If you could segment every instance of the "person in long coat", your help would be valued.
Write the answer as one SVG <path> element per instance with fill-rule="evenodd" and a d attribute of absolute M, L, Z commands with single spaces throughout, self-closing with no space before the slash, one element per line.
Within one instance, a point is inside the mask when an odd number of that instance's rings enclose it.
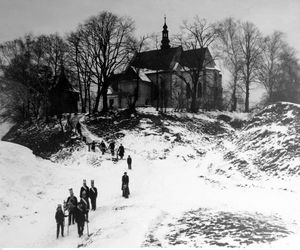
<path fill-rule="evenodd" d="M 119 146 L 118 153 L 121 159 L 123 159 L 124 155 L 124 150 L 125 152 L 124 147 L 122 144 Z"/>
<path fill-rule="evenodd" d="M 130 170 L 132 167 L 132 159 L 129 154 L 127 160 L 128 169 Z"/>
<path fill-rule="evenodd" d="M 97 189 L 94 185 L 94 180 L 91 180 L 91 186 L 89 191 L 89 195 L 91 202 L 91 210 L 95 211 L 96 209 L 96 201 L 98 194 Z"/>
<path fill-rule="evenodd" d="M 115 142 L 113 141 L 111 141 L 109 145 L 110 151 L 111 151 L 111 155 L 114 156 L 115 146 Z"/>
<path fill-rule="evenodd" d="M 129 194 L 130 194 L 129 189 L 129 175 L 128 177 L 127 172 L 124 172 L 124 175 L 122 177 L 122 188 L 121 186 L 122 192 L 122 196 L 126 198 L 128 198 Z"/>
<path fill-rule="evenodd" d="M 71 223 L 74 224 L 76 219 L 76 212 L 77 202 L 78 202 L 76 197 L 74 195 L 72 188 L 69 189 L 70 195 L 67 199 L 66 204 L 66 206 L 69 214 L 68 217 L 68 224 L 71 225 Z"/>

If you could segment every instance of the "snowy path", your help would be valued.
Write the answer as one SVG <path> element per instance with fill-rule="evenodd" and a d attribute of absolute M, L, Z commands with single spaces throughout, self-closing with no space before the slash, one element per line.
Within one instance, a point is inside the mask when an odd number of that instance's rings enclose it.
<path fill-rule="evenodd" d="M 222 165 L 222 158 L 219 152 L 211 150 L 205 158 L 186 161 L 174 153 L 166 159 L 153 158 L 154 151 L 150 154 L 150 148 L 153 147 L 160 152 L 165 145 L 154 137 L 140 137 L 135 132 L 126 135 L 119 143 L 124 143 L 126 150 L 125 155 L 130 154 L 133 159 L 133 169 L 129 171 L 125 160 L 121 160 L 115 164 L 110 160 L 110 156 L 106 154 L 103 159 L 99 153 L 88 152 L 86 148 L 74 153 L 77 161 L 67 166 L 63 166 L 42 160 L 36 160 L 26 148 L 4 142 L 0 143 L 0 170 L 6 173 L 2 178 L 0 189 L 0 212 L 7 217 L 1 216 L 0 235 L 6 235 L 0 239 L 0 247 L 76 247 L 80 244 L 85 247 L 131 247 L 152 246 L 149 238 L 153 237 L 165 247 L 172 246 L 172 242 L 180 245 L 184 240 L 171 236 L 170 228 L 176 234 L 181 225 L 176 224 L 179 218 L 189 211 L 203 209 L 208 212 L 204 216 L 208 227 L 211 220 L 210 215 L 222 215 L 230 213 L 237 216 L 237 221 L 241 221 L 241 215 L 255 216 L 259 213 L 268 218 L 275 215 L 280 217 L 287 230 L 296 234 L 271 243 L 277 246 L 300 246 L 297 240 L 300 221 L 299 216 L 295 216 L 300 209 L 300 197 L 297 189 L 292 192 L 278 189 L 270 183 L 248 181 L 238 176 L 227 177 L 216 173 L 209 166 Z M 94 234 L 89 238 L 78 239 L 76 225 L 72 225 L 68 236 L 55 240 L 56 226 L 54 217 L 56 205 L 68 197 L 68 188 L 73 188 L 77 197 L 83 179 L 94 180 L 99 193 L 97 203 L 98 209 L 94 212 L 90 212 L 89 231 Z M 131 194 L 129 199 L 121 198 L 121 178 L 124 171 L 127 171 L 130 178 L 130 188 Z M 83 135 L 92 140 L 98 140 L 102 139 L 89 132 L 83 124 Z M 86 161 L 91 158 L 101 158 L 101 165 L 94 167 Z M 221 232 L 223 223 L 216 222 L 214 226 L 216 231 Z M 184 154 L 182 146 L 178 146 L 172 151 Z M 208 244 L 204 238 L 202 244 Z M 225 237 L 228 242 L 233 240 Z M 269 223 L 276 223 L 270 219 Z M 267 186 L 276 188 L 263 188 Z M 195 225 L 200 222 L 194 221 Z"/>

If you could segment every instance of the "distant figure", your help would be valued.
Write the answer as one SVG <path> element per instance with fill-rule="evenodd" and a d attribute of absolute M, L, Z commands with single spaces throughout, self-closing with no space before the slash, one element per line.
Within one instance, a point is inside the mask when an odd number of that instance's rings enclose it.
<path fill-rule="evenodd" d="M 102 140 L 100 144 L 100 149 L 102 153 L 103 156 L 106 150 L 106 145 L 103 140 Z"/>
<path fill-rule="evenodd" d="M 77 199 L 74 195 L 72 188 L 69 189 L 70 195 L 67 199 L 67 201 L 66 203 L 69 214 L 68 217 L 68 224 L 71 225 L 71 223 L 74 224 L 76 219 L 76 211 L 77 203 Z"/>
<path fill-rule="evenodd" d="M 58 205 L 55 216 L 56 221 L 57 225 L 57 238 L 58 240 L 60 230 L 61 228 L 61 236 L 64 237 L 64 217 L 67 217 L 64 214 L 63 210 L 62 212 L 62 208 L 61 204 L 58 204 Z"/>
<path fill-rule="evenodd" d="M 91 202 L 91 208 L 92 206 L 91 210 L 95 211 L 96 209 L 96 201 L 98 193 L 97 194 L 97 189 L 94 185 L 94 180 L 91 180 L 91 186 L 90 190 L 89 195 Z"/>
<path fill-rule="evenodd" d="M 132 159 L 129 154 L 127 159 L 128 169 L 131 170 L 132 168 Z"/>
<path fill-rule="evenodd" d="M 125 152 L 124 147 L 121 143 L 118 150 L 118 153 L 121 159 L 123 159 L 124 155 L 124 150 Z"/>
<path fill-rule="evenodd" d="M 76 215 L 77 221 L 76 219 L 78 231 L 79 238 L 80 237 L 83 235 L 84 228 L 84 224 L 87 219 L 86 218 L 86 212 L 83 204 L 80 202 L 77 207 L 76 211 Z"/>
<path fill-rule="evenodd" d="M 121 186 L 122 192 L 122 196 L 126 198 L 128 198 L 129 194 L 130 194 L 129 189 L 129 175 L 128 177 L 127 172 L 124 172 L 124 175 L 122 177 L 122 188 Z"/>
<path fill-rule="evenodd" d="M 112 140 L 109 145 L 109 148 L 111 152 L 112 156 L 114 156 L 115 144 L 114 140 L 113 142 Z"/>
<path fill-rule="evenodd" d="M 94 153 L 95 152 L 96 144 L 96 142 L 94 141 L 92 141 L 91 145 L 91 149 Z"/>
<path fill-rule="evenodd" d="M 76 128 L 78 133 L 80 136 L 81 138 L 82 136 L 81 125 L 79 121 L 78 122 L 76 125 Z"/>

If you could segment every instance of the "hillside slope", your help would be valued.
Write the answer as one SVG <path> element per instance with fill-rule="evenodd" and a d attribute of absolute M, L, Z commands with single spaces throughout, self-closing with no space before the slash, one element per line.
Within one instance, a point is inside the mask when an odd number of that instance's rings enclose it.
<path fill-rule="evenodd" d="M 277 103 L 267 107 L 253 117 L 237 135 L 237 139 L 233 142 L 235 145 L 235 149 L 230 151 L 225 155 L 225 159 L 229 159 L 232 164 L 251 178 L 257 177 L 265 173 L 270 176 L 276 176 L 282 178 L 300 175 L 300 105 L 289 103 Z"/>

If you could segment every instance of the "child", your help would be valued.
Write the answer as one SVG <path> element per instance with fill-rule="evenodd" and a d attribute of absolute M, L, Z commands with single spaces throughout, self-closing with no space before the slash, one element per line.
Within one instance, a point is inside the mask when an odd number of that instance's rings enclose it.
<path fill-rule="evenodd" d="M 57 210 L 55 216 L 55 217 L 57 224 L 57 240 L 59 236 L 60 227 L 61 229 L 61 236 L 64 237 L 64 217 L 66 217 L 63 212 L 62 209 L 62 208 L 61 204 L 58 204 Z"/>

